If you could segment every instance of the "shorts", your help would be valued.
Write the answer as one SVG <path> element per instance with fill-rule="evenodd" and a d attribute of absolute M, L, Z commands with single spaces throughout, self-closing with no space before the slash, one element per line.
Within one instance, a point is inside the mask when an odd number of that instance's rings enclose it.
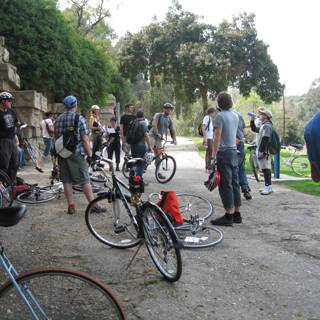
<path fill-rule="evenodd" d="M 156 136 L 151 133 L 150 132 L 149 137 L 150 145 L 153 150 L 155 148 L 158 149 L 162 147 L 162 141 L 163 141 L 160 137 Z"/>
<path fill-rule="evenodd" d="M 71 157 L 64 159 L 59 157 L 60 175 L 61 181 L 64 183 L 74 184 L 79 185 L 83 185 L 90 182 L 89 174 L 88 172 L 88 168 L 83 156 L 73 154 Z"/>

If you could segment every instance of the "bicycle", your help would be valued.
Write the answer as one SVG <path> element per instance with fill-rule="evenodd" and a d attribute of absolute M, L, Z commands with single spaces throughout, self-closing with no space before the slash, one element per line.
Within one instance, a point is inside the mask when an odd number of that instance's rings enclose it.
<path fill-rule="evenodd" d="M 12 181 L 8 175 L 2 170 L 0 170 L 0 208 L 9 207 L 12 205 L 14 198 L 14 187 Z"/>
<path fill-rule="evenodd" d="M 173 282 L 179 280 L 182 272 L 182 263 L 180 249 L 180 245 L 175 232 L 166 214 L 156 205 L 149 201 L 144 201 L 140 198 L 143 192 L 143 182 L 140 177 L 134 177 L 132 167 L 136 165 L 138 161 L 144 161 L 140 158 L 135 158 L 128 161 L 128 167 L 131 171 L 131 175 L 129 181 L 129 189 L 115 174 L 112 161 L 108 159 L 103 158 L 98 161 L 106 163 L 111 167 L 112 187 L 107 191 L 99 194 L 88 206 L 85 213 L 85 218 L 87 226 L 92 235 L 102 243 L 111 247 L 123 249 L 133 247 L 139 245 L 138 251 L 144 243 L 152 260 L 156 267 L 166 280 Z M 95 207 L 105 208 L 105 213 L 95 214 Z"/>
<path fill-rule="evenodd" d="M 173 156 L 167 155 L 165 151 L 165 144 L 169 142 L 172 143 L 174 142 L 163 139 L 164 143 L 162 147 L 157 150 L 160 152 L 156 157 L 155 155 L 150 162 L 144 161 L 145 169 L 154 161 L 156 165 L 155 172 L 155 176 L 157 181 L 162 184 L 168 183 L 174 176 L 176 171 L 176 162 Z M 129 160 L 133 157 L 129 155 L 124 157 L 124 162 L 122 168 L 122 172 L 125 178 L 129 179 L 129 169 L 127 166 Z"/>
<path fill-rule="evenodd" d="M 24 148 L 27 153 L 27 155 L 33 164 L 34 168 L 38 171 L 42 173 L 44 172 L 40 165 L 39 166 L 38 160 L 41 156 L 41 154 L 38 147 L 32 144 L 29 139 L 21 135 L 21 139 L 20 143 L 22 148 Z M 21 130 L 27 127 L 27 124 L 24 124 L 19 127 L 20 129 Z"/>
<path fill-rule="evenodd" d="M 257 145 L 253 144 L 254 145 L 250 145 L 247 147 L 250 152 L 249 161 L 250 167 L 253 175 L 257 182 L 259 182 L 261 181 L 259 173 L 260 170 L 259 167 L 256 153 Z"/>
<path fill-rule="evenodd" d="M 121 306 L 108 287 L 96 279 L 84 273 L 63 268 L 38 269 L 19 274 L 4 252 L 4 245 L 0 241 L 0 265 L 9 280 L 0 287 L 0 313 L 2 319 L 31 319 L 35 320 L 46 319 L 75 319 L 81 317 L 81 319 L 114 319 L 125 320 L 125 316 Z M 10 227 L 16 225 L 24 216 L 27 208 L 24 206 L 0 209 L 0 227 Z"/>
<path fill-rule="evenodd" d="M 301 154 L 297 153 L 299 152 L 303 149 L 303 145 L 301 144 L 291 144 L 289 148 L 293 148 L 294 152 L 292 153 L 288 159 L 283 159 L 282 163 L 286 166 L 291 167 L 292 170 L 296 175 L 301 176 L 305 176 L 309 174 L 310 174 L 310 165 L 309 160 L 307 154 Z"/>

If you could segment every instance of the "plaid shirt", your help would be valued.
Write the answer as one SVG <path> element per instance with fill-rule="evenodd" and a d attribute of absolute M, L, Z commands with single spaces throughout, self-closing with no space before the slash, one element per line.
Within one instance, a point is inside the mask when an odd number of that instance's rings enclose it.
<path fill-rule="evenodd" d="M 55 137 L 57 139 L 65 132 L 66 132 L 69 127 L 73 127 L 74 125 L 75 117 L 76 113 L 70 110 L 68 110 L 61 114 L 54 123 Z M 85 153 L 81 138 L 85 135 L 89 136 L 90 132 L 89 128 L 86 121 L 84 117 L 80 116 L 79 118 L 78 129 L 76 134 L 79 142 L 76 148 L 75 154 L 80 155 L 85 155 Z"/>

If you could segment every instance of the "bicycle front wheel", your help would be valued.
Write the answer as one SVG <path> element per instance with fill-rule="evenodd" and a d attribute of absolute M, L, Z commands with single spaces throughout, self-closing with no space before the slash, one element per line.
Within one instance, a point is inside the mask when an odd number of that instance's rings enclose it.
<path fill-rule="evenodd" d="M 33 308 L 37 313 L 39 319 L 50 319 L 54 320 L 69 319 L 82 319 L 99 320 L 104 319 L 125 320 L 124 313 L 118 301 L 106 286 L 87 274 L 66 269 L 50 269 L 33 271 L 20 275 L 17 279 L 18 284 L 30 301 L 32 300 L 27 292 L 29 291 L 39 305 L 41 309 Z M 8 320 L 15 319 L 34 319 L 29 310 L 17 294 L 12 282 L 8 282 L 0 288 L 0 311 L 1 317 Z M 45 316 L 40 312 L 43 311 Z"/>
<path fill-rule="evenodd" d="M 131 218 L 128 214 L 122 201 L 117 197 L 111 200 L 109 194 L 98 197 L 91 202 L 88 206 L 85 213 L 85 218 L 87 226 L 94 237 L 101 242 L 109 246 L 122 249 L 123 248 L 128 248 L 136 246 L 141 240 L 137 235 L 136 229 Z"/>
<path fill-rule="evenodd" d="M 300 176 L 310 175 L 310 164 L 307 155 L 299 155 L 295 157 L 294 157 L 291 163 L 291 167 L 294 173 Z"/>
<path fill-rule="evenodd" d="M 38 188 L 36 187 L 22 193 L 17 196 L 17 201 L 27 204 L 36 204 L 43 203 L 47 202 L 56 198 L 57 194 L 55 191 L 46 190 L 46 188 Z"/>
<path fill-rule="evenodd" d="M 168 155 L 164 155 L 157 164 L 155 172 L 156 179 L 159 183 L 163 184 L 168 182 L 172 179 L 175 174 L 176 170 L 176 162 L 174 158 L 172 156 Z"/>
<path fill-rule="evenodd" d="M 179 204 L 179 208 L 181 213 L 184 217 L 185 219 L 189 220 L 195 217 L 197 217 L 200 219 L 205 219 L 211 216 L 213 212 L 213 207 L 211 203 L 206 199 L 200 196 L 184 193 L 178 193 L 177 196 Z"/>
<path fill-rule="evenodd" d="M 122 166 L 122 171 L 121 169 L 123 176 L 127 179 L 129 179 L 130 171 L 130 170 L 127 166 L 127 162 L 128 164 L 127 160 L 124 160 L 124 162 Z"/>
<path fill-rule="evenodd" d="M 12 204 L 14 197 L 14 189 L 12 181 L 9 177 L 4 171 L 0 170 L 0 206 L 1 208 L 10 207 Z"/>
<path fill-rule="evenodd" d="M 150 203 L 144 204 L 142 220 L 143 224 L 143 230 L 146 246 L 152 260 L 157 268 L 167 281 L 174 282 L 180 279 L 182 271 L 182 263 L 178 240 L 173 228 L 167 217 L 160 208 Z"/>
<path fill-rule="evenodd" d="M 252 172 L 257 182 L 260 182 L 259 171 L 259 167 L 257 162 L 257 158 L 255 153 L 251 153 L 250 156 L 249 161 Z"/>

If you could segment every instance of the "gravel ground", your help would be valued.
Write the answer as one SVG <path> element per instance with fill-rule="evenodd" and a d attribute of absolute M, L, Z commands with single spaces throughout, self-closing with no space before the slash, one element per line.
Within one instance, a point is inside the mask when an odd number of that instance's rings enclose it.
<path fill-rule="evenodd" d="M 137 249 L 116 250 L 103 245 L 93 238 L 86 227 L 84 216 L 86 204 L 84 196 L 79 193 L 75 194 L 78 214 L 72 216 L 66 215 L 66 203 L 64 197 L 38 206 L 29 206 L 27 215 L 19 224 L 11 228 L 0 228 L 0 238 L 5 240 L 7 254 L 19 271 L 40 267 L 56 266 L 69 267 L 95 275 L 108 284 L 116 295 L 122 302 L 128 318 L 133 320 L 142 319 L 162 320 L 181 319 L 251 319 L 255 320 L 278 319 L 306 319 L 311 320 L 320 319 L 320 261 L 320 222 L 319 197 L 311 196 L 286 189 L 275 184 L 273 194 L 264 197 L 259 194 L 260 184 L 250 180 L 254 198 L 250 201 L 243 200 L 242 212 L 243 224 L 224 228 L 224 241 L 215 248 L 198 251 L 184 250 L 182 254 L 183 264 L 183 271 L 181 279 L 173 284 L 164 281 L 153 265 L 144 247 L 142 247 L 130 268 L 126 271 L 126 266 Z M 208 177 L 204 171 L 204 160 L 199 157 L 195 147 L 190 140 L 179 138 L 177 146 L 171 146 L 166 150 L 177 159 L 177 172 L 173 180 L 166 185 L 159 185 L 155 180 L 153 164 L 148 170 L 145 179 L 149 182 L 146 193 L 168 190 L 193 193 L 204 196 L 214 204 L 216 218 L 224 213 L 217 190 L 211 193 L 203 187 L 203 181 Z M 47 184 L 51 165 L 47 163 L 45 173 L 41 174 L 28 167 L 19 174 L 29 182 L 37 182 L 41 185 Z M 5 279 L 0 275 L 1 282 Z"/>

